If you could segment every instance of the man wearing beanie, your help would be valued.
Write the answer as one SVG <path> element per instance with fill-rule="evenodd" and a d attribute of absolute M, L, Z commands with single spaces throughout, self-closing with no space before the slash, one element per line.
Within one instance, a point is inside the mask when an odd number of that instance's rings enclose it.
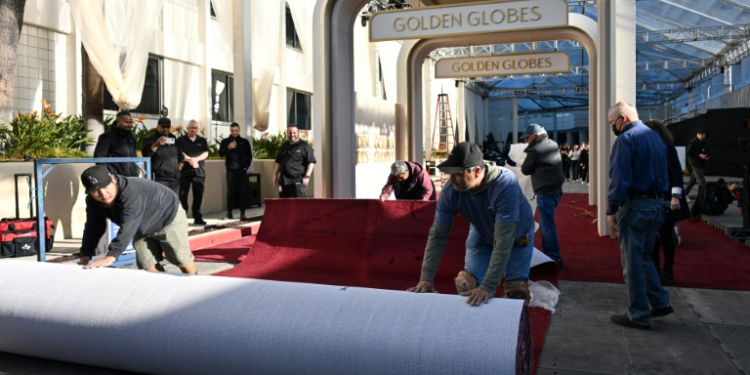
<path fill-rule="evenodd" d="M 539 223 L 542 240 L 542 251 L 557 263 L 559 269 L 563 269 L 563 262 L 560 251 L 555 221 L 555 211 L 562 195 L 562 186 L 565 181 L 562 165 L 562 158 L 556 142 L 549 138 L 544 128 L 537 124 L 532 124 L 526 128 L 521 138 L 529 145 L 525 148 L 526 157 L 521 168 L 522 174 L 531 176 L 532 186 L 536 197 L 539 214 Z"/>
<path fill-rule="evenodd" d="M 171 132 L 171 119 L 162 116 L 157 123 L 157 132 L 145 140 L 141 155 L 151 158 L 152 174 L 155 181 L 169 188 L 179 196 L 180 180 L 180 171 L 184 158 L 179 146 L 176 142 L 176 138 Z"/>
<path fill-rule="evenodd" d="M 188 228 L 186 214 L 180 207 L 177 195 L 165 186 L 146 179 L 135 177 L 126 177 L 110 174 L 105 166 L 94 166 L 84 171 L 80 178 L 86 190 L 87 217 L 82 242 L 80 263 L 87 269 L 111 266 L 120 256 L 131 241 L 136 251 L 137 267 L 149 271 L 165 271 L 159 262 L 165 257 L 171 263 L 179 267 L 183 273 L 196 274 L 196 269 L 188 241 Z M 91 261 L 100 239 L 106 231 L 106 218 L 120 226 L 117 236 L 110 242 L 106 256 L 95 261 Z"/>
<path fill-rule="evenodd" d="M 436 167 L 450 176 L 450 181 L 444 186 L 439 197 L 434 221 L 430 230 L 424 257 L 419 285 L 408 289 L 413 292 L 435 292 L 434 280 L 438 266 L 447 242 L 451 224 L 456 214 L 460 213 L 471 223 L 466 245 L 465 267 L 454 280 L 459 294 L 469 297 L 466 302 L 475 307 L 490 300 L 494 295 L 504 276 L 504 298 L 529 300 L 528 277 L 533 250 L 534 226 L 531 208 L 523 194 L 514 173 L 509 170 L 482 159 L 482 151 L 478 146 L 464 141 L 454 147 L 447 160 Z"/>

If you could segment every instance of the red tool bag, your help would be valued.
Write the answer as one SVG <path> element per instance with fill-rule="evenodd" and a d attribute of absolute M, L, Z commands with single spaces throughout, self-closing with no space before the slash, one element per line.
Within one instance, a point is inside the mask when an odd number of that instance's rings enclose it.
<path fill-rule="evenodd" d="M 7 258 L 29 256 L 37 254 L 39 247 L 39 242 L 37 236 L 37 221 L 34 217 L 30 219 L 4 219 L 0 220 L 0 258 Z M 46 251 L 51 250 L 53 243 L 53 238 L 50 231 L 55 228 L 51 221 L 45 216 L 45 235 L 46 239 L 45 246 Z"/>

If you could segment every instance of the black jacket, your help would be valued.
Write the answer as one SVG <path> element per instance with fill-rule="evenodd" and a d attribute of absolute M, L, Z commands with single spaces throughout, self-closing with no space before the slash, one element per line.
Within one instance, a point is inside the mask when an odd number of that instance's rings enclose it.
<path fill-rule="evenodd" d="M 542 134 L 533 143 L 529 144 L 525 151 L 527 155 L 522 165 L 521 170 L 524 175 L 531 175 L 532 184 L 535 195 L 546 194 L 551 194 L 562 192 L 562 185 L 566 179 L 563 173 L 561 154 L 558 149 L 557 143 L 549 138 L 546 134 Z"/>
<path fill-rule="evenodd" d="M 316 163 L 313 150 L 308 143 L 300 139 L 295 143 L 285 142 L 281 145 L 275 162 L 280 165 L 280 173 L 279 180 L 281 185 L 290 185 L 295 184 L 301 181 L 306 171 L 307 165 Z"/>
<path fill-rule="evenodd" d="M 225 157 L 225 165 L 227 170 L 247 170 L 250 166 L 253 160 L 252 151 L 252 146 L 248 140 L 239 136 L 235 138 L 231 136 L 222 140 L 219 149 L 219 156 Z M 236 148 L 231 150 L 228 148 L 229 144 L 234 141 L 236 141 Z"/>
<path fill-rule="evenodd" d="M 134 137 L 131 132 L 122 131 L 115 124 L 112 129 L 100 135 L 94 153 L 94 157 L 100 158 L 111 157 L 137 157 L 136 150 L 136 142 Z M 140 169 L 132 162 L 126 163 L 108 163 L 104 164 L 111 173 L 129 177 L 135 177 L 139 176 Z"/>
<path fill-rule="evenodd" d="M 110 243 L 107 255 L 118 258 L 131 241 L 135 234 L 146 236 L 161 230 L 173 221 L 180 207 L 177 195 L 170 189 L 163 185 L 143 178 L 115 176 L 118 188 L 118 192 L 111 207 L 106 207 L 87 194 L 86 201 L 87 206 L 86 211 L 87 217 L 82 240 L 81 255 L 92 257 L 100 239 L 106 230 L 106 222 L 107 218 L 120 227 L 116 237 Z"/>
<path fill-rule="evenodd" d="M 700 141 L 696 136 L 690 143 L 686 151 L 688 162 L 691 166 L 695 166 L 701 168 L 705 168 L 705 160 L 700 158 L 698 154 L 708 154 L 706 142 L 704 141 Z"/>
<path fill-rule="evenodd" d="M 155 152 L 152 149 L 152 145 L 163 135 L 156 133 L 146 139 L 142 151 L 143 157 L 151 157 L 151 170 L 156 180 L 177 180 L 180 176 L 179 164 L 183 162 L 184 157 L 174 135 L 169 134 L 169 138 L 174 140 L 174 144 L 166 144 L 157 148 Z"/>

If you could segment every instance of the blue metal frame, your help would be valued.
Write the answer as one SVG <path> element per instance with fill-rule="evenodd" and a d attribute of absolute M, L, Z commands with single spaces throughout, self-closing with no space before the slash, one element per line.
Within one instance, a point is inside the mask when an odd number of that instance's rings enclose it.
<path fill-rule="evenodd" d="M 120 157 L 118 158 L 81 158 L 75 159 L 71 158 L 59 159 L 34 159 L 34 179 L 36 186 L 37 216 L 37 237 L 39 240 L 39 250 L 37 256 L 39 262 L 46 262 L 46 242 L 45 244 L 46 229 L 44 221 L 44 187 L 43 183 L 44 179 L 54 168 L 58 164 L 69 164 L 92 163 L 101 164 L 131 162 L 135 163 L 138 168 L 143 171 L 147 179 L 151 180 L 151 162 L 150 158 L 143 158 Z M 122 257 L 112 265 L 119 265 L 132 264 L 135 260 L 135 254 L 126 257 Z M 43 165 L 48 164 L 51 166 L 45 171 L 43 171 Z M 140 163 L 145 163 L 145 168 L 141 167 Z"/>

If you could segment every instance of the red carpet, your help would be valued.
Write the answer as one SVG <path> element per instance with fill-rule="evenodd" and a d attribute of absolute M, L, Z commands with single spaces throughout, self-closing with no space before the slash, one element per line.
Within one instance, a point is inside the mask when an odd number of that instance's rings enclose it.
<path fill-rule="evenodd" d="M 255 242 L 257 236 L 251 235 L 236 240 L 227 242 L 198 250 L 192 252 L 197 262 L 227 262 L 238 263 L 244 260 L 247 254 Z"/>
<path fill-rule="evenodd" d="M 723 233 L 703 223 L 682 221 L 678 223 L 682 233 L 682 245 L 676 248 L 674 273 L 677 281 L 675 286 L 698 288 L 744 290 L 750 291 L 750 273 L 743 269 L 750 261 L 750 248 L 733 240 Z M 616 240 L 598 236 L 593 217 L 581 217 L 584 212 L 596 212 L 596 206 L 588 206 L 588 194 L 564 194 L 556 212 L 556 221 L 561 251 L 566 267 L 559 272 L 559 278 L 566 280 L 623 283 L 623 278 L 619 246 Z M 535 246 L 541 248 L 541 234 L 537 231 Z"/>
<path fill-rule="evenodd" d="M 257 240 L 241 264 L 217 275 L 225 276 L 365 287 L 395 290 L 404 290 L 418 283 L 428 232 L 434 218 L 435 202 L 403 201 L 381 202 L 374 200 L 301 199 L 266 200 L 266 209 Z M 463 265 L 468 222 L 460 217 L 454 221 L 448 245 L 435 280 L 437 289 L 444 293 L 455 293 L 453 279 Z M 532 334 L 532 368 L 536 370 L 549 323 L 550 312 L 539 308 L 530 308 Z M 552 263 L 532 268 L 531 280 L 548 280 L 557 285 L 556 267 Z"/>

